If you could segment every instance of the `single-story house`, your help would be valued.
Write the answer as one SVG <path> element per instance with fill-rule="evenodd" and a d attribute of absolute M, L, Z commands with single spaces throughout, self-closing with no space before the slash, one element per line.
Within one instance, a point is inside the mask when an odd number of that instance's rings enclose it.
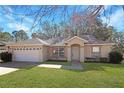
<path fill-rule="evenodd" d="M 64 60 L 71 61 L 75 60 L 83 62 L 86 58 L 103 57 L 108 57 L 108 54 L 111 50 L 114 43 L 113 43 L 106 41 L 97 40 L 97 39 L 90 35 L 85 35 L 78 37 L 79 36 L 75 36 L 67 38 L 60 37 L 56 38 L 54 38 L 47 40 L 42 40 L 38 38 L 34 38 L 27 40 L 19 42 L 13 44 L 9 44 L 7 45 L 9 53 L 10 52 L 12 52 L 13 58 L 12 60 L 15 61 L 35 62 L 42 62 L 48 60 Z"/>

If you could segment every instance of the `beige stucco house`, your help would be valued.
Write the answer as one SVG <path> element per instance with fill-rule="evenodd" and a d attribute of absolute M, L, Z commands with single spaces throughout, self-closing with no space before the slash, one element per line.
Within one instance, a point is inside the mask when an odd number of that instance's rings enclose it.
<path fill-rule="evenodd" d="M 27 40 L 19 42 L 13 44 L 9 44 L 7 45 L 9 53 L 10 52 L 12 52 L 13 56 L 13 61 L 17 61 L 34 62 L 42 62 L 48 60 L 65 60 L 70 61 L 77 60 L 81 62 L 83 62 L 87 59 L 86 58 L 106 57 L 108 57 L 108 53 L 110 52 L 112 47 L 115 44 L 107 41 L 102 41 L 98 40 L 92 36 L 90 35 L 84 35 L 79 37 L 77 36 L 66 38 L 66 39 L 61 37 L 49 39 L 50 40 L 42 40 L 38 38 L 34 38 Z"/>

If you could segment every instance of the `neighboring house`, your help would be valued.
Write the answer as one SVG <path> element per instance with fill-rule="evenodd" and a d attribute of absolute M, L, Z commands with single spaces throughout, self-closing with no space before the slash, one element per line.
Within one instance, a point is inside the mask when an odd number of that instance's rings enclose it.
<path fill-rule="evenodd" d="M 115 44 L 110 42 L 97 40 L 97 39 L 90 35 L 84 35 L 80 37 L 76 36 L 68 38 L 65 39 L 61 37 L 57 38 L 53 38 L 49 40 L 44 40 L 44 41 L 38 38 L 34 38 L 20 42 L 19 42 L 12 44 L 6 45 L 9 47 L 8 51 L 11 51 L 13 55 L 13 61 L 18 61 L 35 62 L 42 62 L 48 60 L 65 60 L 70 61 L 77 60 L 82 62 L 85 61 L 86 58 L 91 58 L 104 57 L 108 57 L 108 53 L 110 52 L 112 47 Z"/>
<path fill-rule="evenodd" d="M 8 51 L 6 50 L 7 48 L 6 47 L 6 43 L 4 41 L 0 41 L 0 53 Z M 1 61 L 1 56 L 0 58 L 0 63 Z"/>
<path fill-rule="evenodd" d="M 6 42 L 2 41 L 0 41 L 0 53 L 7 51 L 6 50 Z"/>

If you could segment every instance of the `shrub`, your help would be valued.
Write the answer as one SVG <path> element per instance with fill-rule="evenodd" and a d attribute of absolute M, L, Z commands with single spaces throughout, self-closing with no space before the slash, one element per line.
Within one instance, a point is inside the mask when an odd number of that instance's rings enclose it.
<path fill-rule="evenodd" d="M 122 59 L 123 61 L 123 56 L 120 52 L 114 51 L 113 51 L 109 53 L 109 62 L 112 63 L 118 64 L 121 63 Z"/>
<path fill-rule="evenodd" d="M 12 60 L 12 54 L 8 52 L 2 52 L 0 55 L 1 60 L 5 62 L 11 62 Z"/>

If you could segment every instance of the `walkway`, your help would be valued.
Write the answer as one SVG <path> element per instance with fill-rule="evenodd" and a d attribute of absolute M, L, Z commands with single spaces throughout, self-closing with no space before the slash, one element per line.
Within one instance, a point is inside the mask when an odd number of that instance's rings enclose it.
<path fill-rule="evenodd" d="M 42 67 L 51 68 L 56 68 L 61 69 L 59 68 L 63 69 L 74 70 L 83 70 L 83 68 L 80 62 L 72 62 L 71 65 L 67 66 L 63 65 L 59 65 L 55 64 L 57 65 L 53 64 L 42 64 L 38 65 L 38 67 Z"/>
<path fill-rule="evenodd" d="M 83 68 L 80 62 L 72 62 L 70 66 L 63 66 L 64 69 L 77 70 L 83 70 Z"/>
<path fill-rule="evenodd" d="M 38 65 L 38 67 L 42 67 L 53 68 L 61 68 L 62 66 L 63 65 L 59 65 L 47 64 L 42 64 Z"/>
<path fill-rule="evenodd" d="M 0 67 L 0 75 L 1 75 L 7 74 L 18 70 L 20 69 L 14 68 L 2 67 Z"/>

